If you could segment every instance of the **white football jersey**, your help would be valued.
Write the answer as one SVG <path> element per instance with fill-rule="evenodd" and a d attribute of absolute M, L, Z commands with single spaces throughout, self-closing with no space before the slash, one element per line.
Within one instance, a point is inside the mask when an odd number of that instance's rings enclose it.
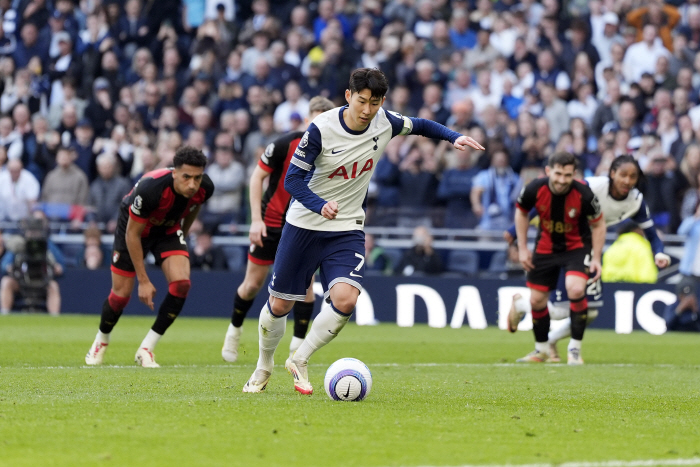
<path fill-rule="evenodd" d="M 291 160 L 289 172 L 304 171 L 304 178 L 310 190 L 325 201 L 337 201 L 339 209 L 336 219 L 330 220 L 308 209 L 297 200 L 293 198 L 286 216 L 286 221 L 297 227 L 310 230 L 333 231 L 343 231 L 363 229 L 365 217 L 363 205 L 373 171 L 386 146 L 394 136 L 411 133 L 412 123 L 409 118 L 381 108 L 365 130 L 360 132 L 349 130 L 343 119 L 343 111 L 345 107 L 330 110 L 316 117 L 302 138 Z"/>
<path fill-rule="evenodd" d="M 642 194 L 638 189 L 633 188 L 624 200 L 615 200 L 610 194 L 610 178 L 607 176 L 599 176 L 585 178 L 591 189 L 598 199 L 605 219 L 606 225 L 608 227 L 618 224 L 627 219 L 632 219 L 638 224 L 640 228 L 645 229 L 654 225 Z"/>

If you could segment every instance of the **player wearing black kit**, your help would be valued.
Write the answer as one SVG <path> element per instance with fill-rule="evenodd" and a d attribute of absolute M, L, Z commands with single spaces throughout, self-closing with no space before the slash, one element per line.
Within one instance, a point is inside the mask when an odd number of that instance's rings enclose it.
<path fill-rule="evenodd" d="M 178 150 L 174 158 L 174 167 L 147 172 L 124 198 L 121 204 L 111 261 L 112 289 L 104 303 L 98 333 L 85 359 L 87 365 L 101 365 L 109 342 L 110 334 L 130 299 L 137 277 L 139 300 L 153 310 L 156 291 L 146 272 L 144 258 L 149 251 L 155 256 L 156 262 L 162 269 L 168 283 L 168 292 L 159 309 L 155 322 L 136 352 L 135 361 L 143 367 L 154 368 L 159 366 L 155 361 L 153 353 L 156 344 L 181 311 L 190 288 L 190 267 L 186 240 L 189 228 L 197 216 L 203 203 L 213 194 L 214 188 L 212 181 L 204 172 L 207 159 L 202 152 L 192 147 L 186 146 Z"/>
<path fill-rule="evenodd" d="M 598 200 L 588 185 L 573 179 L 576 162 L 575 157 L 568 153 L 556 153 L 550 158 L 546 171 L 547 177 L 534 180 L 522 190 L 516 204 L 515 222 L 520 260 L 527 273 L 527 285 L 530 290 L 530 301 L 532 309 L 533 327 L 536 342 L 534 351 L 517 361 L 522 362 L 548 362 L 548 337 L 550 318 L 547 303 L 549 292 L 556 288 L 560 272 L 564 269 L 566 290 L 570 300 L 571 320 L 571 340 L 568 347 L 568 364 L 583 364 L 581 356 L 581 343 L 586 325 L 588 306 L 585 291 L 590 272 L 595 274 L 594 281 L 600 277 L 602 248 L 605 240 L 605 224 Z M 536 209 L 540 218 L 540 225 L 534 255 L 527 247 L 528 214 L 532 208 Z"/>
<path fill-rule="evenodd" d="M 305 132 L 295 131 L 282 136 L 268 145 L 250 179 L 251 226 L 249 236 L 251 242 L 245 278 L 238 288 L 234 301 L 232 317 L 226 334 L 221 357 L 227 362 L 236 362 L 238 354 L 238 347 L 244 319 L 267 276 L 269 267 L 274 261 L 291 196 L 284 188 L 284 180 L 291 158 Z M 314 308 L 314 296 L 311 284 L 307 290 L 305 300 L 296 302 L 294 306 L 294 335 L 290 344 L 290 355 L 297 349 L 305 337 Z M 309 120 L 334 107 L 331 101 L 322 97 L 313 97 L 309 103 Z M 268 186 L 263 195 L 263 181 L 269 177 Z"/>

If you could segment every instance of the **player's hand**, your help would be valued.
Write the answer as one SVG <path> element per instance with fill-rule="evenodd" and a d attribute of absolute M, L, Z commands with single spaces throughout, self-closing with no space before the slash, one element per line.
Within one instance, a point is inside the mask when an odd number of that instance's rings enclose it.
<path fill-rule="evenodd" d="M 534 269 L 534 265 L 532 261 L 532 253 L 528 248 L 524 248 L 519 250 L 519 260 L 524 270 L 528 272 Z"/>
<path fill-rule="evenodd" d="M 322 216 L 330 220 L 335 219 L 339 211 L 339 207 L 337 201 L 328 201 L 323 207 L 321 213 Z"/>
<path fill-rule="evenodd" d="M 670 265 L 671 259 L 669 255 L 660 252 L 655 255 L 654 260 L 655 258 L 655 263 L 659 269 L 662 269 Z"/>
<path fill-rule="evenodd" d="M 263 247 L 263 243 L 262 238 L 267 236 L 266 226 L 262 220 L 252 221 L 250 227 L 249 234 L 249 238 L 252 244 L 254 244 L 260 247 Z"/>
<path fill-rule="evenodd" d="M 600 279 L 602 272 L 602 266 L 600 260 L 592 259 L 589 266 L 589 271 L 594 274 L 596 275 L 592 278 L 588 277 L 590 281 L 594 282 Z"/>
<path fill-rule="evenodd" d="M 151 282 L 146 282 L 144 283 L 139 283 L 138 292 L 139 300 L 146 305 L 153 311 L 154 309 L 154 305 L 153 300 L 156 294 L 156 290 L 154 286 Z"/>
<path fill-rule="evenodd" d="M 484 147 L 471 137 L 465 135 L 461 135 L 454 143 L 453 145 L 456 149 L 461 150 L 465 150 L 467 146 L 477 150 L 485 150 L 485 147 Z"/>

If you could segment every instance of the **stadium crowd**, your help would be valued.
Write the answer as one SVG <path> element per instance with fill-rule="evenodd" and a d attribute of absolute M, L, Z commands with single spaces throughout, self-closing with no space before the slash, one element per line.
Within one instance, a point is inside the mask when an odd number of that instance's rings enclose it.
<path fill-rule="evenodd" d="M 196 242 L 197 262 L 212 248 L 209 236 L 219 225 L 248 223 L 246 184 L 266 145 L 286 131 L 304 129 L 309 99 L 320 94 L 343 106 L 348 75 L 355 67 L 378 67 L 391 81 L 385 109 L 434 120 L 484 143 L 485 153 L 455 151 L 450 145 L 411 136 L 394 137 L 376 169 L 368 197 L 368 226 L 443 227 L 502 231 L 512 223 L 515 198 L 524 184 L 541 175 L 548 156 L 559 149 L 576 154 L 583 176 L 607 175 L 611 161 L 620 154 L 634 154 L 646 175 L 642 190 L 659 231 L 675 234 L 682 222 L 699 221 L 700 181 L 700 6 L 696 1 L 558 0 L 252 0 L 0 0 L 0 221 L 16 222 L 40 208 L 52 219 L 83 226 L 113 233 L 120 200 L 145 171 L 170 166 L 176 150 L 186 144 L 202 150 L 210 161 L 206 169 L 217 189 L 201 214 L 203 238 Z M 217 249 L 208 262 L 225 265 Z"/>

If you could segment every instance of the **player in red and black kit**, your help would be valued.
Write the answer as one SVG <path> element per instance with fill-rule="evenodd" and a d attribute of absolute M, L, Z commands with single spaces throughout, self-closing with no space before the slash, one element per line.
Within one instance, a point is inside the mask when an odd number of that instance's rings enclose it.
<path fill-rule="evenodd" d="M 521 264 L 527 272 L 527 285 L 530 290 L 530 298 L 535 339 L 535 350 L 517 362 L 548 362 L 548 334 L 550 326 L 550 319 L 547 303 L 550 290 L 556 289 L 561 268 L 565 273 L 565 288 L 570 299 L 571 319 L 571 340 L 568 347 L 568 364 L 582 364 L 581 343 L 586 325 L 588 306 L 585 292 L 589 271 L 595 274 L 594 281 L 600 277 L 602 248 L 604 244 L 606 228 L 598 200 L 588 186 L 574 179 L 576 157 L 568 153 L 556 153 L 550 157 L 546 171 L 547 177 L 534 180 L 522 190 L 516 204 L 515 224 Z M 540 223 L 534 254 L 527 248 L 527 231 L 529 224 L 529 212 L 534 207 L 539 213 Z"/>
<path fill-rule="evenodd" d="M 268 274 L 269 266 L 274 263 L 276 253 L 290 200 L 290 195 L 284 188 L 284 179 L 291 159 L 304 132 L 298 131 L 286 134 L 267 146 L 250 179 L 249 190 L 251 210 L 251 224 L 249 236 L 251 242 L 245 278 L 238 288 L 234 301 L 232 317 L 226 334 L 221 357 L 228 362 L 236 362 L 238 354 L 238 347 L 244 319 L 256 296 L 262 287 Z M 290 355 L 298 348 L 305 337 L 314 307 L 314 295 L 311 283 L 307 291 L 305 301 L 296 303 L 294 307 L 294 335 L 290 344 Z M 309 104 L 309 121 L 324 112 L 332 109 L 336 106 L 328 99 L 321 97 L 313 97 Z M 269 177 L 268 187 L 263 196 L 263 181 Z"/>
<path fill-rule="evenodd" d="M 168 283 L 168 292 L 159 309 L 155 322 L 136 352 L 135 361 L 143 367 L 154 368 L 159 367 L 154 358 L 153 351 L 156 344 L 181 311 L 190 288 L 190 266 L 186 240 L 189 228 L 197 216 L 203 203 L 213 195 L 214 187 L 212 181 L 203 171 L 208 160 L 200 150 L 187 146 L 176 151 L 173 168 L 155 170 L 144 175 L 121 202 L 111 261 L 112 289 L 103 306 L 99 330 L 93 344 L 85 358 L 87 365 L 101 365 L 109 340 L 110 334 L 130 299 L 137 277 L 139 300 L 153 310 L 156 291 L 147 274 L 144 261 L 146 254 L 150 251 L 162 269 Z"/>

